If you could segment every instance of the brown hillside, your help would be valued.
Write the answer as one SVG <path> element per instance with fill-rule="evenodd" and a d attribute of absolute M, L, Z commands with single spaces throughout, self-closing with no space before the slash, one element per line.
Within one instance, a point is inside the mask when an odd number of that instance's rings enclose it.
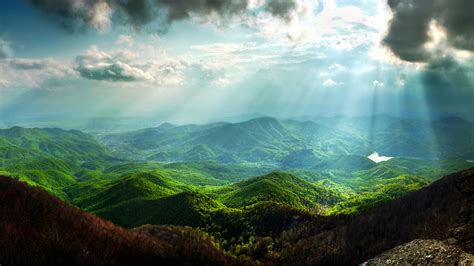
<path fill-rule="evenodd" d="M 205 265 L 211 265 L 234 264 L 234 260 L 213 246 L 211 242 L 203 236 L 193 231 L 177 227 L 168 228 L 161 233 L 161 237 L 153 236 L 139 230 L 127 230 L 67 204 L 40 189 L 32 188 L 25 184 L 7 177 L 0 177 L 0 265 L 7 265 L 171 265 L 175 264 L 186 265 L 194 264 Z"/>

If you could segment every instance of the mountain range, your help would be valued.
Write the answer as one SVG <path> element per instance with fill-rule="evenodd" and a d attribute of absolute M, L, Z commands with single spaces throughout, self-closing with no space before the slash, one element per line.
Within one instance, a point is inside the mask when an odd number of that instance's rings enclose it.
<path fill-rule="evenodd" d="M 367 156 L 375 150 L 384 155 L 396 157 L 439 158 L 474 159 L 474 142 L 471 138 L 474 134 L 474 123 L 458 118 L 446 118 L 432 121 L 400 118 L 385 116 L 375 116 L 373 117 L 321 119 L 303 121 L 293 120 L 281 120 L 269 117 L 261 117 L 238 123 L 216 123 L 204 125 L 176 125 L 165 123 L 157 127 L 122 133 L 101 136 L 100 140 L 117 154 L 130 159 L 144 159 L 169 162 L 178 161 L 212 160 L 223 163 L 256 162 L 264 162 L 293 167 L 295 163 L 304 166 L 314 166 L 335 155 L 354 155 Z"/>
<path fill-rule="evenodd" d="M 433 225 L 444 222 L 446 211 L 443 206 L 458 208 L 461 204 L 456 197 L 452 206 L 440 199 L 431 205 L 416 206 L 414 202 L 426 202 L 425 197 L 436 199 L 447 193 L 438 184 L 451 184 L 454 177 L 441 178 L 445 175 L 474 167 L 474 162 L 470 159 L 472 122 L 452 118 L 428 122 L 387 117 L 358 118 L 318 119 L 303 121 L 264 117 L 238 123 L 216 123 L 205 125 L 174 125 L 166 123 L 158 127 L 116 134 L 90 134 L 85 132 L 55 128 L 20 128 L 0 129 L 0 175 L 5 175 L 3 196 L 18 207 L 3 206 L 2 213 L 12 211 L 8 219 L 25 219 L 38 226 L 38 241 L 31 252 L 53 250 L 38 257 L 38 262 L 50 261 L 55 256 L 62 262 L 101 263 L 91 250 L 98 248 L 90 241 L 95 237 L 111 243 L 113 248 L 104 251 L 105 259 L 120 253 L 124 262 L 135 261 L 145 264 L 159 261 L 187 263 L 196 255 L 209 264 L 253 264 L 258 262 L 282 264 L 316 264 L 361 262 L 406 241 L 426 236 L 413 231 L 421 223 Z M 90 233 L 91 238 L 79 237 L 73 247 L 82 250 L 74 256 L 54 244 L 63 245 L 69 238 L 59 238 L 41 226 L 49 223 L 67 237 L 67 226 Z M 408 209 L 412 204 L 420 214 L 425 209 L 442 213 L 440 217 L 419 218 Z M 32 230 L 28 225 L 6 222 L 4 232 L 19 225 L 19 235 Z M 371 161 L 367 156 L 374 151 L 394 158 L 380 162 Z M 407 224 L 405 228 L 395 228 L 383 215 Z M 396 202 L 412 195 L 421 195 L 399 207 Z M 366 242 L 348 245 L 344 241 L 355 241 L 353 234 Z M 460 179 L 472 176 L 472 170 L 456 174 Z M 14 257 L 21 253 L 15 246 L 7 251 Z M 19 238 L 17 247 L 29 247 L 23 238 Z M 196 246 L 186 249 L 185 241 L 195 241 Z M 176 258 L 177 252 L 187 252 L 188 257 Z M 366 239 L 362 234 L 378 235 L 376 239 Z M 387 236 L 369 228 L 385 229 Z M 179 251 L 172 249 L 173 241 L 178 241 Z M 56 222 L 49 222 L 56 215 L 63 217 Z M 1 254 L 0 263 L 11 261 Z M 427 132 L 437 132 L 434 138 L 428 138 Z M 433 186 L 438 187 L 432 192 L 422 192 Z M 429 126 L 430 130 L 419 130 L 415 128 Z M 403 218 L 403 207 L 410 218 Z M 143 261 L 135 254 L 146 254 Z M 403 233 L 398 239 L 394 234 L 398 231 Z M 71 232 L 70 237 L 76 237 L 79 232 Z M 166 253 L 154 252 L 155 248 L 161 249 Z M 53 255 L 56 249 L 64 255 Z M 141 247 L 139 241 L 149 243 Z M 395 142 L 404 138 L 411 141 Z M 368 217 L 363 213 L 376 213 Z M 405 229 L 410 237 L 404 237 Z M 38 201 L 37 205 L 27 202 Z"/>

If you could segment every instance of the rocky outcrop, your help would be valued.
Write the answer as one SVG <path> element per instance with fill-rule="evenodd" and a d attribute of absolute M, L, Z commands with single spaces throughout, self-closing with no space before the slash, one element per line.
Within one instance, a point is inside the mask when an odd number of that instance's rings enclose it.
<path fill-rule="evenodd" d="M 431 264 L 438 265 L 460 265 L 469 266 L 474 264 L 474 255 L 467 253 L 456 246 L 452 239 L 450 241 L 428 240 L 422 240 L 418 239 L 396 247 L 373 258 L 362 264 L 363 266 L 374 265 L 427 265 Z"/>

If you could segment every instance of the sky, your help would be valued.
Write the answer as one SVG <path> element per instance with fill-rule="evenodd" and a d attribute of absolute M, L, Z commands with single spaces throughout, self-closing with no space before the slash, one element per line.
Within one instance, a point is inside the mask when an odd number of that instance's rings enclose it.
<path fill-rule="evenodd" d="M 232 120 L 261 115 L 281 117 L 333 116 L 337 115 L 360 116 L 383 114 L 407 117 L 459 116 L 466 119 L 474 119 L 474 17 L 470 14 L 474 7 L 474 1 L 468 0 L 311 0 L 206 0 L 186 1 L 156 0 L 4 0 L 0 4 L 0 126 L 9 126 L 23 123 L 61 121 L 88 121 L 100 118 L 135 118 L 182 123 L 200 123 L 222 120 Z"/>

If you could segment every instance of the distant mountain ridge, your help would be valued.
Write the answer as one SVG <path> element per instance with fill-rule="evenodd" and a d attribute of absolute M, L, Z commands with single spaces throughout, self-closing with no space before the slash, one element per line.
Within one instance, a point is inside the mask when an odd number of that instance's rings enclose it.
<path fill-rule="evenodd" d="M 78 130 L 65 130 L 57 128 L 31 128 L 14 127 L 7 129 L 0 129 L 0 150 L 1 158 L 11 158 L 24 159 L 27 157 L 35 157 L 40 153 L 49 155 L 59 159 L 66 159 L 75 161 L 80 160 L 88 160 L 108 157 L 110 154 L 108 150 L 94 139 L 93 136 Z M 25 154 L 26 151 L 32 154 Z"/>
<path fill-rule="evenodd" d="M 63 187 L 70 185 L 82 178 L 85 170 L 79 166 L 85 163 L 90 165 L 94 162 L 109 161 L 117 161 L 111 155 L 110 151 L 104 146 L 97 142 L 92 135 L 76 130 L 65 130 L 57 128 L 31 128 L 13 127 L 8 129 L 0 129 L 0 169 L 4 170 L 8 173 L 11 173 L 32 185 L 38 185 L 59 196 L 64 199 L 69 198 L 62 190 Z"/>
<path fill-rule="evenodd" d="M 286 165 L 285 158 L 292 154 L 299 154 L 300 159 L 314 165 L 332 156 L 349 155 L 367 156 L 376 150 L 383 155 L 395 157 L 446 158 L 474 159 L 474 123 L 458 118 L 448 118 L 434 121 L 406 119 L 384 116 L 362 118 L 348 118 L 320 119 L 312 121 L 282 120 L 270 117 L 263 117 L 237 123 L 216 123 L 205 125 L 173 125 L 166 123 L 158 127 L 104 136 L 100 140 L 118 154 L 130 158 L 163 161 L 184 161 L 211 160 L 223 163 L 236 162 L 264 162 Z M 312 151 L 305 155 L 302 151 Z"/>

